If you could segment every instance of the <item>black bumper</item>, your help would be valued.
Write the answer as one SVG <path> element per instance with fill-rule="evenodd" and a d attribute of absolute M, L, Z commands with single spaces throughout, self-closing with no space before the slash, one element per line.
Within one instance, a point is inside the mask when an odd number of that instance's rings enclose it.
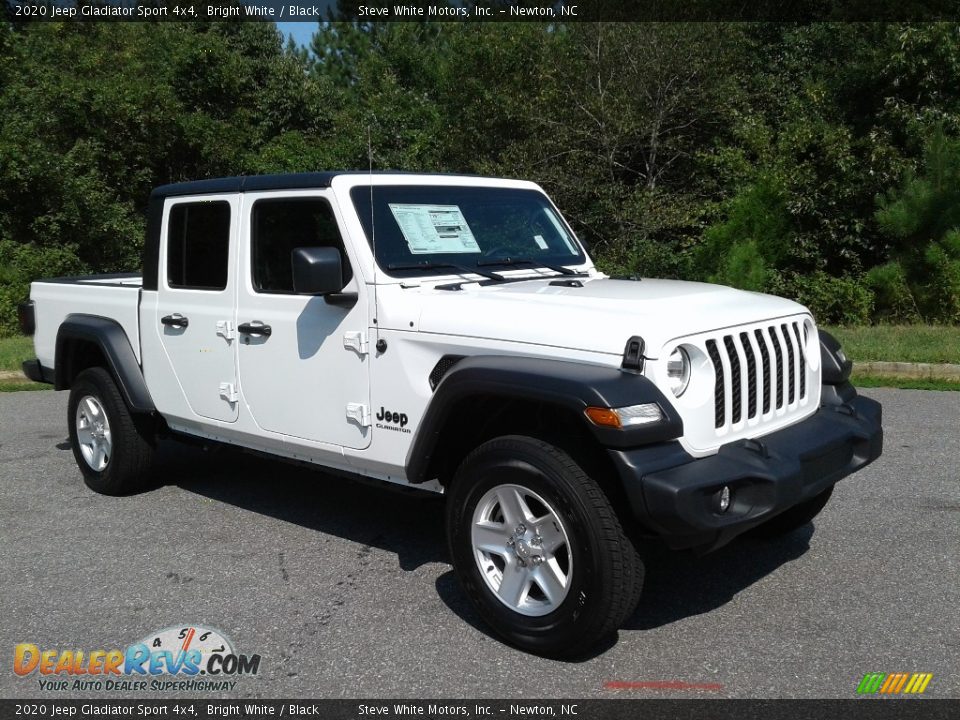
<path fill-rule="evenodd" d="M 647 531 L 663 538 L 671 548 L 716 549 L 743 532 L 816 495 L 879 457 L 882 451 L 881 404 L 867 398 L 855 396 L 846 401 L 823 405 L 814 415 L 797 424 L 754 440 L 743 440 L 725 445 L 713 456 L 697 459 L 686 453 L 676 442 L 631 450 L 609 450 L 637 522 Z M 730 488 L 732 500 L 726 512 L 719 512 L 718 497 L 724 485 Z"/>
<path fill-rule="evenodd" d="M 53 374 L 51 370 L 46 369 L 40 364 L 39 360 L 34 359 L 22 362 L 22 371 L 27 378 L 35 382 L 48 383 L 53 383 Z"/>

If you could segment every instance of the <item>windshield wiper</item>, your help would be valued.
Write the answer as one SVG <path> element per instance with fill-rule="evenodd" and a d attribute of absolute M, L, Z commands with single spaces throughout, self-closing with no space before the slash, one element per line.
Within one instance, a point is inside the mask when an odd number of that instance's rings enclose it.
<path fill-rule="evenodd" d="M 387 264 L 387 270 L 422 270 L 445 269 L 453 269 L 462 274 L 475 274 L 493 280 L 500 282 L 506 281 L 504 277 L 496 273 L 453 263 L 439 262 L 425 262 L 421 263 L 395 264 Z"/>
<path fill-rule="evenodd" d="M 486 266 L 511 267 L 521 265 L 532 265 L 545 268 L 563 275 L 583 275 L 584 273 L 578 272 L 562 265 L 558 265 L 542 262 L 529 257 L 513 258 L 509 257 L 495 258 L 488 260 L 481 260 L 476 263 L 477 267 Z"/>

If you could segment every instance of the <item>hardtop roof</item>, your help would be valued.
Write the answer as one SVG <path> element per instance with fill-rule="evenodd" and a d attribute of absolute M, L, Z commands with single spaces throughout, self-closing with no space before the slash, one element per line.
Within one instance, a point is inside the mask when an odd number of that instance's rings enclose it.
<path fill-rule="evenodd" d="M 292 189 L 321 188 L 329 187 L 335 177 L 343 175 L 376 175 L 413 175 L 453 177 L 480 177 L 474 175 L 455 173 L 415 173 L 395 171 L 326 171 L 314 172 L 242 176 L 207 179 L 168 184 L 156 187 L 150 195 L 154 198 L 159 198 L 194 195 Z"/>

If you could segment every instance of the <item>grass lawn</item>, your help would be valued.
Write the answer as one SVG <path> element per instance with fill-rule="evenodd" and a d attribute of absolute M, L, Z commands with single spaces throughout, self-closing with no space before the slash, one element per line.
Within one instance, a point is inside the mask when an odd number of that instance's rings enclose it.
<path fill-rule="evenodd" d="M 843 327 L 825 326 L 841 343 L 847 355 L 855 361 L 890 361 L 936 363 L 960 363 L 960 327 L 938 326 L 897 326 Z M 933 380 L 884 378 L 861 376 L 854 370 L 854 383 L 864 387 L 893 387 L 936 390 L 960 390 L 960 384 Z M 32 339 L 24 337 L 0 338 L 0 371 L 19 371 L 23 361 L 34 357 Z M 48 389 L 49 385 L 14 380 L 0 379 L 0 392 Z"/>
<path fill-rule="evenodd" d="M 851 380 L 855 386 L 863 388 L 892 388 L 943 391 L 960 391 L 960 383 L 947 381 L 921 378 L 902 378 L 880 377 L 865 375 L 858 375 L 855 371 Z"/>
<path fill-rule="evenodd" d="M 0 371 L 21 370 L 21 363 L 26 360 L 35 357 L 33 346 L 32 338 L 24 337 L 0 338 Z"/>
<path fill-rule="evenodd" d="M 23 361 L 35 357 L 32 338 L 24 337 L 15 337 L 11 338 L 0 338 L 0 371 L 20 371 Z M 14 379 L 0 378 L 0 392 L 6 392 L 53 389 L 50 384 L 30 382 L 25 379 Z"/>
<path fill-rule="evenodd" d="M 9 392 L 32 391 L 52 390 L 54 386 L 44 383 L 37 383 L 29 381 L 4 381 L 0 380 L 0 393 Z"/>
<path fill-rule="evenodd" d="M 843 347 L 846 355 L 854 361 L 890 361 L 928 363 L 947 363 L 960 364 L 960 326 L 880 326 L 845 327 L 825 326 L 826 330 L 836 337 Z"/>

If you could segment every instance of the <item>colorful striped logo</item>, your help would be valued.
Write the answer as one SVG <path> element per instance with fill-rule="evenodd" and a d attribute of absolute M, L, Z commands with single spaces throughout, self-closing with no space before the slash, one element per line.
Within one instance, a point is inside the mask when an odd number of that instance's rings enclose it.
<path fill-rule="evenodd" d="M 875 673 L 866 673 L 857 688 L 857 694 L 923 694 L 933 677 L 932 673 Z"/>

